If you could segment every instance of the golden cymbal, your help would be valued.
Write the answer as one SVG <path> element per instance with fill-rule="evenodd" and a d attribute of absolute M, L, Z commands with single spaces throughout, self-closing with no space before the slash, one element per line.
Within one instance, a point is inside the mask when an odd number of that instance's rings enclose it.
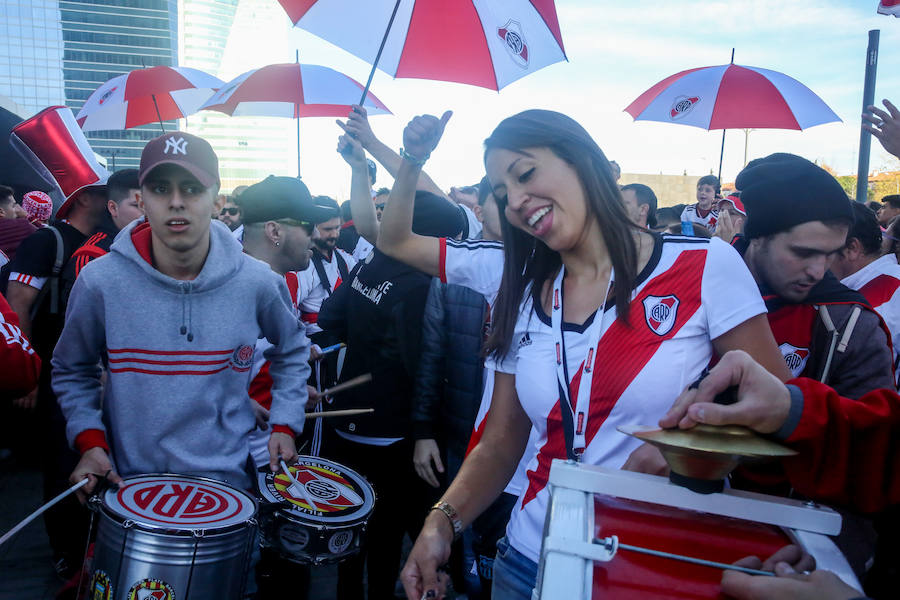
<path fill-rule="evenodd" d="M 721 480 L 742 462 L 796 455 L 795 451 L 764 438 L 744 427 L 698 425 L 686 430 L 641 426 L 619 426 L 618 430 L 659 448 L 673 472 L 688 478 L 707 480 Z"/>

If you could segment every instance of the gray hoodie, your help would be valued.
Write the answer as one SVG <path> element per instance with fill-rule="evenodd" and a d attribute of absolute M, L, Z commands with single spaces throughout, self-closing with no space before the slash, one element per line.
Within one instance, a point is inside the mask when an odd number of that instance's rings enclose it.
<path fill-rule="evenodd" d="M 307 393 L 309 342 L 291 306 L 286 283 L 268 265 L 243 253 L 241 246 L 224 224 L 212 221 L 209 255 L 198 277 L 191 281 L 180 281 L 162 274 L 150 264 L 150 226 L 131 223 L 116 237 L 109 254 L 89 263 L 81 272 L 70 294 L 65 325 L 52 359 L 53 387 L 67 421 L 68 442 L 82 448 L 85 438 L 105 435 L 118 473 L 123 476 L 159 472 L 209 476 L 247 489 L 251 481 L 245 469 L 249 452 L 248 439 L 255 422 L 247 392 L 248 376 L 257 339 L 265 337 L 274 345 L 265 352 L 273 381 L 270 425 L 283 425 L 298 433 L 302 430 Z M 108 381 L 101 392 L 101 360 L 108 365 Z"/>

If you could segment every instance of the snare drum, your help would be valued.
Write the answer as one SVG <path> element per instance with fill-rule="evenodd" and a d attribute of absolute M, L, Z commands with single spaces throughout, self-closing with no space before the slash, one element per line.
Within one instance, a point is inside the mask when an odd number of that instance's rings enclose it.
<path fill-rule="evenodd" d="M 144 475 L 126 479 L 117 490 L 111 489 L 92 501 L 99 515 L 89 599 L 158 600 L 183 600 L 217 598 L 237 599 L 243 597 L 257 531 L 255 517 L 258 505 L 251 495 L 215 480 L 177 475 Z"/>
<path fill-rule="evenodd" d="M 751 554 L 764 559 L 787 544 L 799 544 L 817 560 L 817 568 L 832 570 L 851 586 L 862 589 L 845 559 L 828 537 L 841 531 L 841 516 L 830 509 L 789 499 L 729 489 L 721 493 L 699 494 L 671 483 L 666 478 L 555 460 L 550 473 L 551 493 L 540 560 L 536 592 L 540 599 L 629 599 L 656 600 L 676 598 L 709 599 L 720 598 L 721 568 L 688 563 L 669 557 L 652 556 L 619 547 L 598 545 L 592 541 L 616 536 L 619 543 L 728 565 Z"/>
<path fill-rule="evenodd" d="M 289 490 L 291 483 L 284 473 L 271 473 L 266 466 L 258 475 L 258 487 L 261 498 L 259 519 L 262 545 L 271 548 L 284 558 L 302 564 L 322 564 L 338 562 L 358 552 L 363 544 L 366 524 L 374 507 L 374 490 L 359 474 L 340 464 L 317 457 L 299 456 L 296 464 L 288 467 L 301 488 L 295 496 Z"/>

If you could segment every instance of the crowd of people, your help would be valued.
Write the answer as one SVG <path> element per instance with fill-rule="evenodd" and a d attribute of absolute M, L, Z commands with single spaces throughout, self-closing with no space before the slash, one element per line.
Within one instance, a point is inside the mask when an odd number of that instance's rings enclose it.
<path fill-rule="evenodd" d="M 221 194 L 217 154 L 206 140 L 183 132 L 166 133 L 145 145 L 139 166 L 72 190 L 51 217 L 51 197 L 0 186 L 0 328 L 4 333 L 2 386 L 9 445 L 42 469 L 46 500 L 86 477 L 90 482 L 78 492 L 81 502 L 100 485 L 143 473 L 201 474 L 252 492 L 257 468 L 277 471 L 300 454 L 321 456 L 356 470 L 374 486 L 377 500 L 361 553 L 339 564 L 337 598 L 441 598 L 449 585 L 469 598 L 530 599 L 537 575 L 553 458 L 656 474 L 669 472 L 660 451 L 616 431 L 627 424 L 690 428 L 698 423 L 744 425 L 797 449 L 798 456 L 772 464 L 741 468 L 730 476 L 732 487 L 832 504 L 843 512 L 845 525 L 838 542 L 873 598 L 892 597 L 900 563 L 895 545 L 900 538 L 897 369 L 900 364 L 900 196 L 886 196 L 876 208 L 852 202 L 834 177 L 805 158 L 782 152 L 749 162 L 725 195 L 716 176 L 700 177 L 694 203 L 662 208 L 650 186 L 618 183 L 621 171 L 580 124 L 560 113 L 532 109 L 507 118 L 485 139 L 482 181 L 441 191 L 424 169 L 453 115 L 415 117 L 406 126 L 399 154 L 375 137 L 363 108 L 355 107 L 341 126 L 337 152 L 350 168 L 350 198 L 344 203 L 311 192 L 299 178 L 274 177 Z M 722 592 L 737 598 L 857 598 L 861 594 L 827 572 L 798 573 L 809 559 L 795 548 L 773 557 L 748 557 L 743 566 L 773 570 L 777 578 L 725 572 Z M 78 582 L 90 520 L 84 506 L 72 497 L 46 513 L 45 523 L 60 576 Z M 265 549 L 255 559 L 254 597 L 306 596 L 313 567 L 294 564 Z M 867 126 L 887 150 L 900 158 L 900 112 L 886 100 L 886 111 L 871 106 Z M 372 408 L 372 414 L 306 420 L 312 409 Z M 365 373 L 372 380 L 331 398 L 321 391 Z M 738 403 L 727 406 L 710 403 L 716 393 L 738 384 Z M 393 177 L 393 187 L 376 189 L 377 165 Z M 415 542 L 401 572 L 402 543 L 405 535 Z"/>

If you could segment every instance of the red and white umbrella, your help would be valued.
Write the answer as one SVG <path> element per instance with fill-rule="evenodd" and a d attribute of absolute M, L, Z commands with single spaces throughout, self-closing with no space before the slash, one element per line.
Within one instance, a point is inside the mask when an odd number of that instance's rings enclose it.
<path fill-rule="evenodd" d="M 295 25 L 344 49 L 394 77 L 428 79 L 463 83 L 498 90 L 518 79 L 549 65 L 567 59 L 553 0 L 378 0 L 278 0 Z"/>
<path fill-rule="evenodd" d="M 121 130 L 146 124 L 185 117 L 197 111 L 204 102 L 224 84 L 221 80 L 200 70 L 183 67 L 158 66 L 135 70 L 107 81 L 91 94 L 75 118 L 84 131 L 109 130 Z"/>
<path fill-rule="evenodd" d="M 363 88 L 361 84 L 339 72 L 324 66 L 293 63 L 270 65 L 244 73 L 226 84 L 203 105 L 202 109 L 213 110 L 234 116 L 273 116 L 290 118 L 332 116 L 344 117 L 358 101 Z M 384 104 L 369 91 L 364 106 L 369 114 L 391 114 Z"/>
<path fill-rule="evenodd" d="M 685 70 L 666 78 L 643 93 L 625 109 L 635 120 L 658 121 L 698 127 L 705 129 L 759 128 L 791 129 L 800 130 L 841 119 L 818 96 L 797 80 L 777 71 L 755 67 L 729 64 Z"/>
<path fill-rule="evenodd" d="M 900 17 L 900 0 L 881 0 L 878 7 L 877 12 L 884 15 L 892 15 L 895 17 Z"/>

